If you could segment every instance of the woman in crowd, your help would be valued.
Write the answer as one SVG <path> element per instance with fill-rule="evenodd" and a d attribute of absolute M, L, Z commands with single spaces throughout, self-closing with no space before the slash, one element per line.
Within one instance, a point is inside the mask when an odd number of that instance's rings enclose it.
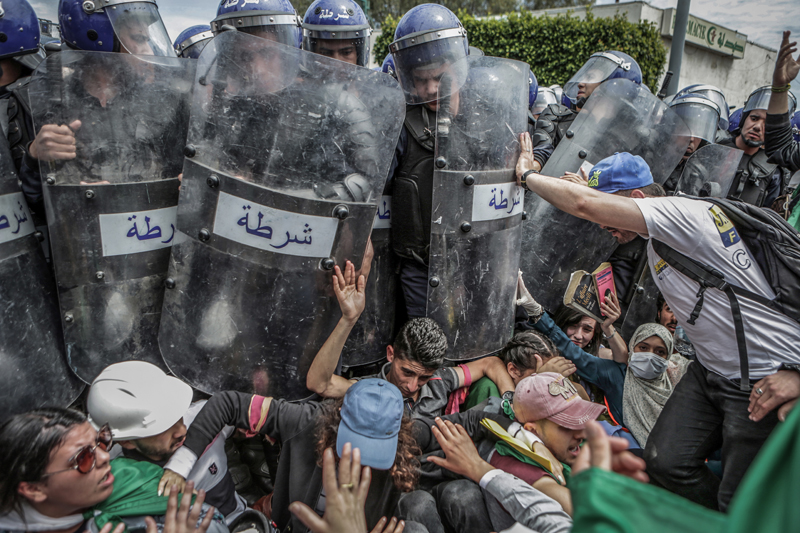
<path fill-rule="evenodd" d="M 102 526 L 102 533 L 108 533 L 115 522 L 133 520 L 142 527 L 146 524 L 148 533 L 180 533 L 186 531 L 184 523 L 178 532 L 175 522 L 176 494 L 168 505 L 168 499 L 157 495 L 157 486 L 163 470 L 155 464 L 124 459 L 111 460 L 108 451 L 112 443 L 109 426 L 96 430 L 81 412 L 60 408 L 43 408 L 15 416 L 0 426 L 0 462 L 3 466 L 3 474 L 0 478 L 0 532 L 45 531 L 55 533 L 70 533 L 96 530 Z M 190 514 L 184 505 L 182 518 L 198 523 L 197 533 L 205 533 L 210 525 L 212 533 L 227 532 L 222 516 L 203 504 L 204 493 L 201 489 Z M 157 515 L 156 521 L 143 515 Z"/>
<path fill-rule="evenodd" d="M 579 348 L 531 296 L 520 277 L 518 305 L 524 308 L 529 315 L 529 325 L 549 337 L 563 356 L 575 363 L 577 375 L 604 392 L 606 405 L 613 423 L 629 429 L 640 446 L 644 446 L 648 435 L 673 389 L 685 372 L 689 361 L 678 354 L 673 354 L 673 337 L 665 327 L 654 323 L 644 324 L 636 330 L 629 344 L 626 357 L 627 364 L 595 357 Z"/>

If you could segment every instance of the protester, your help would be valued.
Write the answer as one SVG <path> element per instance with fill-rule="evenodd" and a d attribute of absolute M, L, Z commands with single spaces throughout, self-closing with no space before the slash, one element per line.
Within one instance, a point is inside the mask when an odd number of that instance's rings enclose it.
<path fill-rule="evenodd" d="M 454 368 L 444 367 L 444 356 L 447 349 L 447 339 L 439 326 L 430 318 L 417 318 L 409 321 L 401 328 L 393 344 L 386 348 L 387 362 L 375 377 L 386 380 L 398 387 L 403 395 L 405 406 L 413 416 L 434 416 L 444 414 L 450 394 L 458 389 L 469 386 L 486 375 L 495 383 L 502 394 L 510 394 L 514 389 L 514 383 L 503 361 L 497 357 L 486 357 Z M 349 334 L 365 308 L 366 279 L 363 273 L 357 276 L 353 264 L 348 261 L 343 274 L 337 265 L 333 278 L 333 287 L 342 312 L 342 317 L 312 362 L 306 378 L 307 388 L 327 398 L 341 398 L 357 380 L 349 380 L 334 373 Z"/>
<path fill-rule="evenodd" d="M 136 523 L 144 523 L 144 515 L 155 515 L 159 530 L 165 529 L 167 521 L 172 522 L 167 498 L 156 493 L 162 470 L 156 465 L 122 459 L 111 461 L 107 450 L 112 444 L 111 432 L 107 425 L 96 431 L 83 414 L 70 409 L 44 408 L 17 415 L 0 426 L 0 461 L 4 466 L 4 474 L 0 480 L 0 530 L 12 532 L 35 531 L 81 532 L 88 528 L 97 531 L 108 522 L 124 522 L 129 527 Z M 222 516 L 203 504 L 205 493 L 201 489 L 191 515 L 199 524 L 198 531 L 202 533 L 207 529 L 215 533 L 227 532 Z M 193 486 L 185 489 L 191 494 Z M 150 528 L 156 524 L 147 521 Z"/>
<path fill-rule="evenodd" d="M 781 364 L 797 364 L 800 359 L 794 347 L 800 343 L 800 323 L 755 301 L 744 298 L 738 300 L 742 311 L 750 377 L 756 380 L 751 394 L 747 383 L 737 382 L 744 373 L 738 361 L 740 352 L 727 295 L 715 288 L 705 289 L 668 264 L 652 248 L 655 239 L 723 272 L 727 281 L 771 300 L 775 294 L 731 223 L 717 207 L 704 201 L 676 197 L 664 198 L 643 160 L 625 153 L 612 156 L 596 164 L 592 172 L 610 193 L 605 193 L 559 179 L 531 173 L 530 139 L 524 133 L 521 137 L 522 151 L 517 168 L 518 178 L 526 177 L 525 186 L 558 208 L 612 230 L 621 229 L 649 237 L 647 251 L 652 277 L 697 350 L 698 364 L 691 365 L 662 412 L 649 437 L 645 456 L 651 477 L 669 489 L 705 506 L 725 510 L 749 464 L 778 421 L 774 409 L 800 395 L 800 372 L 781 369 Z M 721 481 L 704 465 L 707 456 L 721 446 L 726 459 Z M 703 312 L 695 316 L 699 294 L 704 296 Z M 763 386 L 769 384 L 770 390 L 767 395 Z"/>
<path fill-rule="evenodd" d="M 178 448 L 183 444 L 187 429 L 206 401 L 192 402 L 192 388 L 177 378 L 168 376 L 156 366 L 142 361 L 126 361 L 108 366 L 93 382 L 87 398 L 87 408 L 90 422 L 97 427 L 108 424 L 114 437 L 121 447 L 123 456 L 136 461 L 145 461 L 163 467 Z M 206 491 L 208 502 L 225 515 L 227 523 L 231 524 L 248 507 L 243 498 L 236 493 L 233 480 L 228 470 L 225 441 L 234 431 L 229 427 L 218 434 L 211 446 L 205 450 L 197 464 L 188 477 L 198 488 Z M 169 496 L 169 486 L 165 492 Z"/>

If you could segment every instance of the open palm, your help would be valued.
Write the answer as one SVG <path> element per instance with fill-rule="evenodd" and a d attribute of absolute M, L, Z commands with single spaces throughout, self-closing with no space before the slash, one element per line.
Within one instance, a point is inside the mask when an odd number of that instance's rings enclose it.
<path fill-rule="evenodd" d="M 364 310 L 366 301 L 365 294 L 366 279 L 364 275 L 356 276 L 354 265 L 350 261 L 346 261 L 344 274 L 338 266 L 336 266 L 333 278 L 333 287 L 344 319 L 355 322 Z"/>

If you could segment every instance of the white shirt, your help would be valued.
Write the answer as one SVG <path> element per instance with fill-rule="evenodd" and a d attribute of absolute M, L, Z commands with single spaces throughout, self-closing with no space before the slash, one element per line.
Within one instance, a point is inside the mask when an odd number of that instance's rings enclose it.
<path fill-rule="evenodd" d="M 677 197 L 634 199 L 644 216 L 649 238 L 659 240 L 692 259 L 715 268 L 723 273 L 727 282 L 773 300 L 775 294 L 751 254 L 726 216 L 711 203 Z M 647 242 L 648 263 L 655 282 L 679 322 L 696 348 L 698 360 L 705 368 L 729 379 L 740 378 L 739 355 L 730 303 L 726 294 L 710 287 L 705 293 L 704 304 L 695 325 L 687 323 L 698 299 L 699 284 L 666 264 L 653 250 L 652 242 Z M 782 363 L 800 363 L 800 324 L 785 315 L 744 297 L 739 298 L 745 334 L 751 379 L 759 379 L 776 372 Z"/>

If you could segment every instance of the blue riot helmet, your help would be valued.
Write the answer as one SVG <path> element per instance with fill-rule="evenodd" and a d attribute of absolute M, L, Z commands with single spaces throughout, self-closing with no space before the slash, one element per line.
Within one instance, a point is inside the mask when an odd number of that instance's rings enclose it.
<path fill-rule="evenodd" d="M 369 64 L 370 36 L 372 30 L 366 16 L 360 6 L 352 0 L 315 0 L 306 11 L 302 24 L 303 38 L 302 49 L 365 67 Z"/>
<path fill-rule="evenodd" d="M 210 25 L 196 25 L 183 30 L 174 43 L 174 48 L 179 57 L 197 59 L 204 48 L 213 37 Z"/>
<path fill-rule="evenodd" d="M 557 104 L 559 101 L 554 90 L 551 88 L 539 88 L 535 102 L 531 109 L 531 114 L 536 118 L 549 104 Z"/>
<path fill-rule="evenodd" d="M 793 136 L 795 142 L 800 142 L 800 111 L 794 113 L 791 119 L 791 123 Z"/>
<path fill-rule="evenodd" d="M 448 96 L 459 90 L 466 79 L 468 68 L 466 58 L 468 54 L 468 42 L 466 32 L 456 15 L 444 6 L 437 4 L 422 4 L 416 6 L 407 12 L 398 23 L 394 36 L 395 40 L 389 47 L 394 61 L 399 82 L 405 93 L 407 102 L 411 104 L 434 102 L 440 97 Z M 450 88 L 448 94 L 439 94 L 441 77 L 447 75 L 448 82 L 441 86 Z"/>
<path fill-rule="evenodd" d="M 393 58 L 391 52 L 385 57 L 380 70 L 384 73 L 388 74 L 397 80 L 397 76 Z"/>
<path fill-rule="evenodd" d="M 534 74 L 529 70 L 528 90 L 529 96 L 529 109 L 533 108 L 537 98 L 539 89 L 537 80 Z"/>
<path fill-rule="evenodd" d="M 707 143 L 714 143 L 719 122 L 720 110 L 719 106 L 713 101 L 701 95 L 692 93 L 678 95 L 669 103 L 669 107 L 680 117 L 684 120 L 690 131 L 692 137 L 701 139 Z"/>
<path fill-rule="evenodd" d="M 676 97 L 691 93 L 700 95 L 714 102 L 720 108 L 720 116 L 718 125 L 719 129 L 727 130 L 730 122 L 730 110 L 725 98 L 724 93 L 716 87 L 711 85 L 695 84 L 678 91 Z"/>
<path fill-rule="evenodd" d="M 742 115 L 741 122 L 743 123 L 749 112 L 756 109 L 760 109 L 764 110 L 768 109 L 770 97 L 771 97 L 771 86 L 764 86 L 753 91 L 749 96 L 742 111 Z M 794 113 L 796 108 L 796 100 L 793 94 L 789 91 L 789 113 L 790 115 Z"/>
<path fill-rule="evenodd" d="M 734 110 L 731 114 L 729 118 L 729 126 L 727 130 L 730 133 L 732 133 L 739 128 L 740 123 L 743 109 L 741 108 Z"/>
<path fill-rule="evenodd" d="M 629 80 L 637 84 L 641 84 L 642 80 L 641 70 L 637 62 L 627 54 L 616 51 L 606 51 L 593 54 L 589 59 L 565 85 L 563 103 L 572 108 L 582 108 L 586 100 L 597 85 L 607 80 L 620 78 Z"/>
<path fill-rule="evenodd" d="M 70 48 L 88 51 L 123 52 L 139 55 L 147 55 L 175 57 L 175 52 L 166 29 L 160 16 L 155 0 L 59 0 L 59 17 L 62 39 Z"/>
<path fill-rule="evenodd" d="M 0 3 L 0 59 L 14 58 L 32 71 L 44 58 L 44 51 L 40 45 L 41 34 L 38 20 L 35 12 L 27 0 L 14 0 L 4 6 Z"/>
<path fill-rule="evenodd" d="M 243 2 L 239 0 L 220 0 L 217 16 L 211 23 L 212 32 L 216 35 L 222 31 L 223 26 L 229 26 L 238 30 L 260 37 L 269 39 L 293 47 L 300 48 L 302 36 L 300 25 L 300 19 L 289 0 L 247 0 Z"/>

